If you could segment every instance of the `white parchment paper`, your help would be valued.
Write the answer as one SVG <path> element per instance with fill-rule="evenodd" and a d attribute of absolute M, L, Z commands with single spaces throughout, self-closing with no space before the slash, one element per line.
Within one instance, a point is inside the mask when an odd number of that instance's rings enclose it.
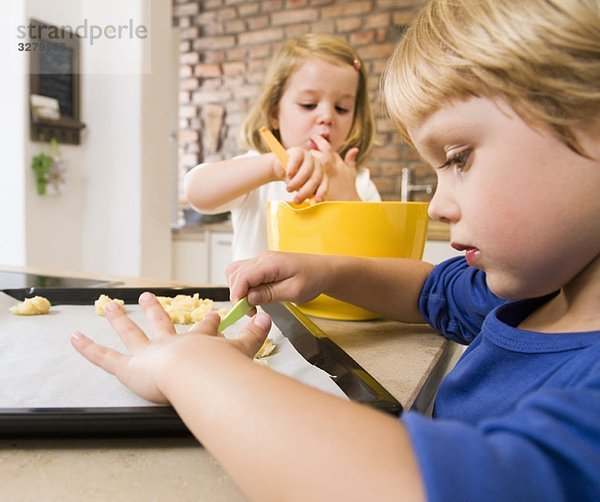
<path fill-rule="evenodd" d="M 15 316 L 8 311 L 18 301 L 0 291 L 0 408 L 42 407 L 123 407 L 148 406 L 153 404 L 139 397 L 123 385 L 115 378 L 85 360 L 71 345 L 70 337 L 77 329 L 98 342 L 121 351 L 126 351 L 124 346 L 105 318 L 97 315 L 93 305 L 87 306 L 59 305 L 53 306 L 48 314 L 36 316 Z M 269 336 L 276 345 L 275 353 L 265 359 L 270 368 L 316 388 L 340 397 L 346 396 L 325 372 L 307 362 L 274 324 Z M 148 333 L 148 325 L 139 305 L 126 305 L 127 314 Z M 234 338 L 248 321 L 247 317 L 225 330 L 225 337 Z M 230 307 L 228 302 L 215 302 L 215 308 Z M 178 332 L 189 330 L 190 326 L 177 326 Z"/>

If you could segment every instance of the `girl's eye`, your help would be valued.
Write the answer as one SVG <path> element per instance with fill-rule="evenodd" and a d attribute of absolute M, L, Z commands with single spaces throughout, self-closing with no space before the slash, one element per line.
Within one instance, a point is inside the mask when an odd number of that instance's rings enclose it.
<path fill-rule="evenodd" d="M 455 167 L 459 171 L 464 170 L 469 159 L 471 151 L 467 149 L 458 153 L 447 159 L 444 163 L 440 165 L 437 169 L 445 169 L 451 167 Z"/>
<path fill-rule="evenodd" d="M 311 110 L 315 108 L 316 106 L 315 104 L 311 103 L 300 103 L 300 107 L 304 109 Z"/>
<path fill-rule="evenodd" d="M 341 114 L 344 114 L 349 112 L 350 111 L 346 108 L 340 106 L 336 106 L 336 111 Z"/>

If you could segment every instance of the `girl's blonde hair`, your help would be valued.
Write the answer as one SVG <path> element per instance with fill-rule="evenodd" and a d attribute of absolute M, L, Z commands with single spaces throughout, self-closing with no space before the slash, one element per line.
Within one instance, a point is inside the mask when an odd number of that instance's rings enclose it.
<path fill-rule="evenodd" d="M 241 146 L 264 153 L 270 151 L 263 142 L 259 130 L 263 126 L 267 127 L 280 139 L 278 131 L 272 127 L 270 118 L 277 115 L 279 103 L 283 95 L 288 78 L 308 59 L 319 58 L 337 65 L 352 65 L 358 73 L 359 77 L 352 128 L 349 134 L 338 153 L 343 157 L 350 148 L 355 147 L 359 149 L 357 164 L 366 158 L 372 147 L 374 140 L 374 124 L 369 100 L 366 71 L 354 50 L 343 40 L 332 35 L 316 33 L 311 33 L 289 40 L 282 45 L 274 56 L 268 70 L 263 88 L 242 125 L 241 132 Z"/>
<path fill-rule="evenodd" d="M 567 146 L 581 155 L 586 155 L 577 140 L 574 129 L 589 120 L 596 121 L 600 110 L 600 2 L 596 0 L 431 0 L 417 16 L 398 44 L 384 74 L 383 89 L 390 116 L 405 139 L 410 141 L 407 130 L 450 101 L 462 100 L 473 96 L 504 100 L 525 120 L 532 124 L 548 125 Z"/>

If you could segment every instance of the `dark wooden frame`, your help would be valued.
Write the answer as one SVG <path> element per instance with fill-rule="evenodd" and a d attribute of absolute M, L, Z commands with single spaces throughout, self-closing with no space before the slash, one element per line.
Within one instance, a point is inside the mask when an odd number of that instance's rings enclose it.
<path fill-rule="evenodd" d="M 72 87 L 70 104 L 73 113 L 65 116 L 61 109 L 61 118 L 57 120 L 51 120 L 36 118 L 31 112 L 30 136 L 31 140 L 46 142 L 54 137 L 59 143 L 74 144 L 81 144 L 80 132 L 86 126 L 81 121 L 80 97 L 81 93 L 80 54 L 80 38 L 76 34 L 42 21 L 31 19 L 29 24 L 35 28 L 39 26 L 51 28 L 60 34 L 59 38 L 48 38 L 47 33 L 45 35 L 43 30 L 38 32 L 42 36 L 29 40 L 30 58 L 30 94 L 40 94 L 41 54 L 50 47 L 56 47 L 58 43 L 63 47 L 72 51 L 71 70 L 70 74 Z M 47 72 L 43 75 L 52 75 Z"/>

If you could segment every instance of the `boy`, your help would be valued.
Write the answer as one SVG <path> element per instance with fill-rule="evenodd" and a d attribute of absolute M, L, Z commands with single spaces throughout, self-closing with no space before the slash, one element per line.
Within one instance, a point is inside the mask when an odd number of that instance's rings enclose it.
<path fill-rule="evenodd" d="M 171 402 L 191 429 L 252 499 L 382 500 L 404 498 L 412 500 L 599 500 L 600 491 L 600 229 L 598 225 L 600 174 L 600 11 L 597 0 L 434 0 L 428 3 L 401 41 L 390 61 L 384 88 L 391 112 L 401 132 L 437 170 L 438 188 L 429 208 L 432 217 L 450 223 L 452 245 L 466 254 L 434 267 L 417 261 L 270 253 L 228 267 L 232 299 L 247 295 L 253 305 L 279 300 L 306 301 L 322 292 L 398 320 L 428 322 L 444 335 L 470 346 L 438 391 L 433 421 L 409 410 L 399 421 L 359 405 L 329 397 L 249 362 L 271 326 L 267 315 L 258 312 L 238 341 L 228 342 L 213 336 L 219 319 L 209 315 L 195 334 L 177 337 L 155 299 L 145 293 L 140 299 L 160 336 L 152 342 L 116 308 L 106 315 L 134 355 L 128 356 L 103 348 L 77 333 L 73 343 L 87 358 L 114 374 L 145 397 Z M 267 484 L 259 475 L 270 472 Z"/>

